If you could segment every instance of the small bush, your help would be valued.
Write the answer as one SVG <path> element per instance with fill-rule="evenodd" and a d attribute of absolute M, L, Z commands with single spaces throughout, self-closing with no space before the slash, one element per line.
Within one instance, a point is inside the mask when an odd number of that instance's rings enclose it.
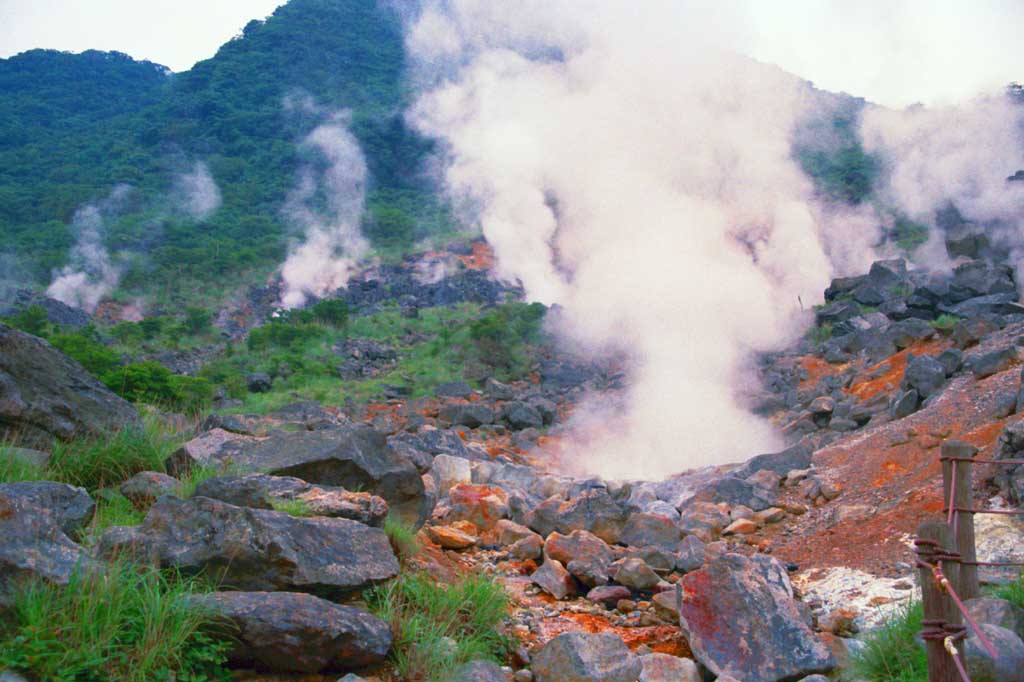
<path fill-rule="evenodd" d="M 43 336 L 49 327 L 47 314 L 44 308 L 40 305 L 34 304 L 15 314 L 5 320 L 9 325 L 30 334 L 38 336 Z"/>
<path fill-rule="evenodd" d="M 501 585 L 487 575 L 470 575 L 453 584 L 439 584 L 423 574 L 404 574 L 388 584 L 369 590 L 365 596 L 373 612 L 391 625 L 395 637 L 391 656 L 400 679 L 421 682 L 446 682 L 452 679 L 454 670 L 469 661 L 482 659 L 500 662 L 510 649 L 510 640 L 500 632 L 499 626 L 507 614 L 508 598 Z"/>
<path fill-rule="evenodd" d="M 224 665 L 229 644 L 212 639 L 213 625 L 208 616 L 187 603 L 188 597 L 200 590 L 198 583 L 164 576 L 154 569 L 138 567 L 125 561 L 115 561 L 102 571 L 79 571 L 66 587 L 44 584 L 31 584 L 16 594 L 12 617 L 5 630 L 0 632 L 0 667 L 28 672 L 33 677 L 50 682 L 71 682 L 113 680 L 121 682 L 170 682 L 174 680 L 206 681 L 231 679 Z"/>
<path fill-rule="evenodd" d="M 998 598 L 1005 599 L 1018 606 L 1024 609 L 1024 575 L 1021 578 L 1013 582 L 998 586 L 993 592 L 994 596 Z"/>
<path fill-rule="evenodd" d="M 896 613 L 887 624 L 870 634 L 866 640 L 864 648 L 853 656 L 851 663 L 855 673 L 872 682 L 926 682 L 928 678 L 927 662 L 924 650 L 915 640 L 915 636 L 921 629 L 923 611 L 920 603 L 915 603 Z"/>
<path fill-rule="evenodd" d="M 412 527 L 393 516 L 389 515 L 385 521 L 384 529 L 394 551 L 400 560 L 406 560 L 416 555 L 420 550 L 420 545 L 416 536 L 416 532 Z"/>
<path fill-rule="evenodd" d="M 942 314 L 930 323 L 931 326 L 940 332 L 947 333 L 951 332 L 960 320 L 958 317 L 948 314 Z"/>

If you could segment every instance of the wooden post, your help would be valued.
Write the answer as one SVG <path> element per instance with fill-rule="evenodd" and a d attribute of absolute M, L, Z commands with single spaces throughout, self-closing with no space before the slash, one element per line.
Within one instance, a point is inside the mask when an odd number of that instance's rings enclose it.
<path fill-rule="evenodd" d="M 954 549 L 960 553 L 962 561 L 967 563 L 960 566 L 958 580 L 952 582 L 962 601 L 980 596 L 980 586 L 977 567 L 971 563 L 976 561 L 974 513 L 961 511 L 954 515 Z M 943 461 L 944 493 L 944 506 L 948 506 L 950 497 L 950 485 L 954 488 L 953 496 L 955 508 L 972 508 L 971 492 L 973 469 L 973 463 L 966 461 L 956 461 L 955 476 L 950 461 Z M 956 441 L 948 441 L 942 444 L 942 457 L 972 458 L 977 455 L 978 449 L 967 443 Z"/>
<path fill-rule="evenodd" d="M 932 571 L 926 567 L 920 567 L 919 572 L 922 594 L 925 626 L 925 630 L 932 629 L 940 631 L 943 624 L 957 624 L 961 622 L 959 612 L 952 600 L 936 582 Z M 952 658 L 945 649 L 942 636 L 925 640 L 929 675 L 929 682 L 960 682 L 960 677 Z M 927 522 L 920 525 L 917 533 L 920 540 L 936 542 L 939 548 L 950 548 L 952 533 L 948 525 L 943 522 Z M 933 564 L 937 561 L 932 556 L 936 548 L 926 545 L 918 547 L 918 556 L 922 561 Z M 949 574 L 952 564 L 948 562 L 941 568 L 951 582 L 952 578 Z"/>

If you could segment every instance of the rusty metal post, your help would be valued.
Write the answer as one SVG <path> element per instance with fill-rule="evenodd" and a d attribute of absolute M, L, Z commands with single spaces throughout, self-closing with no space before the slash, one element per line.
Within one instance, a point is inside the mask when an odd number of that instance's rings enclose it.
<path fill-rule="evenodd" d="M 954 661 L 945 648 L 944 641 L 947 624 L 960 624 L 960 614 L 947 594 L 936 581 L 930 565 L 937 565 L 936 554 L 941 555 L 945 549 L 950 547 L 952 535 L 950 527 L 944 522 L 927 522 L 919 525 L 917 548 L 919 563 L 919 578 L 921 584 L 924 614 L 922 635 L 925 641 L 928 664 L 929 682 L 960 682 L 960 677 Z M 947 562 L 943 569 L 944 574 L 952 565 Z"/>
<path fill-rule="evenodd" d="M 944 494 L 944 503 L 947 507 L 952 498 L 954 510 L 973 508 L 971 494 L 973 467 L 973 462 L 961 460 L 974 458 L 978 453 L 978 449 L 967 443 L 956 441 L 948 441 L 942 444 L 942 456 L 959 458 L 955 462 L 943 460 Z M 981 596 L 976 559 L 974 513 L 967 511 L 953 511 L 953 550 L 959 552 L 963 564 L 959 567 L 959 575 L 956 581 L 951 580 L 958 595 L 964 600 Z M 951 496 L 949 487 L 953 487 Z"/>

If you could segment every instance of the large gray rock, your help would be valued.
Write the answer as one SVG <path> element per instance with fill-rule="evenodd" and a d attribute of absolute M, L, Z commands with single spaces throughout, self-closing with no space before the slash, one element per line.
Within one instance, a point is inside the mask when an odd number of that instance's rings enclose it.
<path fill-rule="evenodd" d="M 640 657 L 643 670 L 638 682 L 702 682 L 697 666 L 692 660 L 661 653 L 652 653 Z"/>
<path fill-rule="evenodd" d="M 140 415 L 129 403 L 116 395 L 78 364 L 43 340 L 0 323 L 0 437 L 5 441 L 49 451 L 55 438 L 65 441 L 77 438 L 94 438 L 129 427 L 141 426 Z"/>
<path fill-rule="evenodd" d="M 619 637 L 613 634 L 595 634 L 578 632 L 560 634 L 551 640 L 533 657 L 533 671 L 536 682 L 636 682 L 643 671 L 642 663 L 625 645 Z"/>
<path fill-rule="evenodd" d="M 382 527 L 388 513 L 388 506 L 384 499 L 366 492 L 354 493 L 339 487 L 314 485 L 294 477 L 281 477 L 255 473 L 251 474 L 216 477 L 204 480 L 197 485 L 194 496 L 215 499 L 237 506 L 261 509 L 273 509 L 275 502 L 295 501 L 301 503 L 310 516 L 320 516 L 352 519 L 373 527 Z"/>
<path fill-rule="evenodd" d="M 566 502 L 553 496 L 525 515 L 524 524 L 545 537 L 555 531 L 566 534 L 576 530 L 586 530 L 609 543 L 619 543 L 623 528 L 628 519 L 628 512 L 603 489 L 594 489 L 579 495 Z"/>
<path fill-rule="evenodd" d="M 394 576 L 400 568 L 384 531 L 348 519 L 320 517 L 296 518 L 282 512 L 239 507 L 204 497 L 183 500 L 168 496 L 159 499 L 139 527 L 111 529 L 101 537 L 99 552 L 105 558 L 125 553 L 162 567 L 178 569 L 187 574 L 203 573 L 219 579 L 225 588 L 253 591 L 302 591 L 330 598 L 336 598 Z"/>
<path fill-rule="evenodd" d="M 19 498 L 30 504 L 49 512 L 65 534 L 74 535 L 92 520 L 96 507 L 95 502 L 84 488 L 51 481 L 35 481 L 0 484 L 0 495 L 9 498 Z"/>
<path fill-rule="evenodd" d="M 1024 642 L 1013 632 L 997 625 L 981 624 L 981 628 L 998 653 L 998 657 L 994 658 L 983 648 L 976 634 L 969 632 L 969 637 L 963 644 L 963 656 L 971 682 L 1024 682 Z"/>
<path fill-rule="evenodd" d="M 186 470 L 198 464 L 209 466 L 230 466 L 237 470 L 295 477 L 311 483 L 370 492 L 385 499 L 393 512 L 407 521 L 421 525 L 432 509 L 425 506 L 424 483 L 414 462 L 388 445 L 384 435 L 366 426 L 352 425 L 316 431 L 280 432 L 264 439 L 256 439 L 222 431 L 205 434 L 184 445 L 169 458 L 167 465 L 170 472 Z"/>
<path fill-rule="evenodd" d="M 634 547 L 655 546 L 675 550 L 682 537 L 682 531 L 676 524 L 673 518 L 660 514 L 638 512 L 631 515 L 625 525 L 621 534 L 620 543 Z"/>
<path fill-rule="evenodd" d="M 508 682 L 511 676 L 495 663 L 488 661 L 478 660 L 467 663 L 455 671 L 453 682 Z"/>
<path fill-rule="evenodd" d="M 828 649 L 807 626 L 796 604 L 785 569 L 773 558 L 762 556 L 750 558 L 737 554 L 723 554 L 703 568 L 686 574 L 682 579 L 683 601 L 680 616 L 681 626 L 698 661 L 717 676 L 730 675 L 740 682 L 773 682 L 794 679 L 816 673 L 827 673 L 835 667 L 835 660 Z"/>
<path fill-rule="evenodd" d="M 759 471 L 766 470 L 771 471 L 781 476 L 785 476 L 790 471 L 796 469 L 805 469 L 810 467 L 813 453 L 810 447 L 805 444 L 798 444 L 779 452 L 764 454 L 756 456 L 747 461 L 734 475 L 740 478 L 746 478 Z"/>
<path fill-rule="evenodd" d="M 326 670 L 352 669 L 378 663 L 384 660 L 391 646 L 392 634 L 387 623 L 359 609 L 335 604 L 311 595 L 291 592 L 216 592 L 192 597 L 193 603 L 211 613 L 217 621 L 223 622 L 231 627 L 233 647 L 229 654 L 229 660 L 233 665 L 252 666 L 275 672 L 297 672 L 314 673 Z"/>
<path fill-rule="evenodd" d="M 469 428 L 476 428 L 484 424 L 488 424 L 494 421 L 494 413 L 487 405 L 480 403 L 454 403 L 445 405 L 438 411 L 438 419 L 451 424 L 465 426 Z"/>
<path fill-rule="evenodd" d="M 906 390 L 916 390 L 919 397 L 923 400 L 939 392 L 946 381 L 947 375 L 945 366 L 932 357 L 927 355 L 917 356 L 909 355 L 901 386 Z"/>
<path fill-rule="evenodd" d="M 71 541 L 61 528 L 56 516 L 32 503 L 27 497 L 0 492 L 0 610 L 13 604 L 13 599 L 24 582 L 39 580 L 60 585 L 66 585 L 77 568 L 87 569 L 93 565 L 88 555 L 82 547 Z"/>
<path fill-rule="evenodd" d="M 973 355 L 967 359 L 966 364 L 977 380 L 982 379 L 1010 368 L 1018 361 L 1018 355 L 1015 347 L 1011 346 L 986 353 Z"/>
<path fill-rule="evenodd" d="M 1011 630 L 1020 637 L 1024 638 L 1024 609 L 1004 599 L 988 597 L 978 597 L 964 601 L 968 611 L 977 622 L 999 626 Z"/>
<path fill-rule="evenodd" d="M 144 471 L 136 474 L 122 484 L 119 488 L 120 493 L 126 498 L 138 506 L 150 504 L 158 498 L 167 494 L 176 494 L 180 484 L 178 480 L 163 473 L 150 471 Z"/>
<path fill-rule="evenodd" d="M 724 502 L 732 507 L 740 505 L 748 507 L 754 511 L 761 511 L 775 505 L 777 498 L 776 492 L 732 476 L 726 476 L 712 482 L 707 485 L 698 492 L 694 499 L 698 501 L 715 503 Z"/>

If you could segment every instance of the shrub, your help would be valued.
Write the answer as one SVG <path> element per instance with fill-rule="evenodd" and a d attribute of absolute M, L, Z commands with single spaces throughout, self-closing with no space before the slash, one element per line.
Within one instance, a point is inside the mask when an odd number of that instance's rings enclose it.
<path fill-rule="evenodd" d="M 942 314 L 930 323 L 932 327 L 941 332 L 946 333 L 951 332 L 960 320 L 958 317 L 948 314 Z"/>
<path fill-rule="evenodd" d="M 349 313 L 349 309 L 347 304 L 344 300 L 336 299 L 331 300 L 322 300 L 315 304 L 311 309 L 313 319 L 320 323 L 343 329 L 347 324 Z"/>
<path fill-rule="evenodd" d="M 249 349 L 253 351 L 258 351 L 276 348 L 290 349 L 322 335 L 323 329 L 315 325 L 276 320 L 252 330 L 249 335 L 247 342 Z"/>
<path fill-rule="evenodd" d="M 186 330 L 193 335 L 201 334 L 210 330 L 212 326 L 212 316 L 210 312 L 202 308 L 194 307 L 187 307 L 185 317 L 183 324 Z"/>
<path fill-rule="evenodd" d="M 915 603 L 898 612 L 882 627 L 870 634 L 865 641 L 865 646 L 851 658 L 852 667 L 854 672 L 873 682 L 926 682 L 928 678 L 926 655 L 924 651 L 914 638 L 920 630 L 923 613 L 921 603 Z"/>
<path fill-rule="evenodd" d="M 106 374 L 114 371 L 121 362 L 120 355 L 89 336 L 80 332 L 54 334 L 49 340 L 53 346 L 79 363 L 89 372 L 97 377 L 102 377 Z"/>
<path fill-rule="evenodd" d="M 48 317 L 44 308 L 38 304 L 34 304 L 22 310 L 6 319 L 6 322 L 11 326 L 33 335 L 40 336 L 44 336 L 48 326 Z"/>
<path fill-rule="evenodd" d="M 493 368 L 514 372 L 521 370 L 525 362 L 525 344 L 534 341 L 539 333 L 546 310 L 542 304 L 511 303 L 496 307 L 494 310 L 474 321 L 470 326 L 469 335 L 475 346 L 477 356 L 480 361 Z"/>
<path fill-rule="evenodd" d="M 378 617 L 390 623 L 395 636 L 391 657 L 400 679 L 428 682 L 446 682 L 452 679 L 454 670 L 469 661 L 482 659 L 500 662 L 510 649 L 510 640 L 498 630 L 507 613 L 508 597 L 501 586 L 488 575 L 470 575 L 452 584 L 439 584 L 421 573 L 403 575 L 386 585 L 376 587 L 364 594 L 372 610 Z"/>
<path fill-rule="evenodd" d="M 824 324 L 813 327 L 807 332 L 806 338 L 816 346 L 820 346 L 832 337 L 832 327 L 831 323 L 824 323 Z"/>
<path fill-rule="evenodd" d="M 201 589 L 198 583 L 164 576 L 154 569 L 138 567 L 125 561 L 115 561 L 102 571 L 79 571 L 65 588 L 36 582 L 17 592 L 10 622 L 0 636 L 0 667 L 25 671 L 34 677 L 51 682 L 69 682 L 111 680 L 127 682 L 230 680 L 225 664 L 229 643 L 213 640 L 214 627 L 209 616 L 188 603 L 188 598 Z"/>

